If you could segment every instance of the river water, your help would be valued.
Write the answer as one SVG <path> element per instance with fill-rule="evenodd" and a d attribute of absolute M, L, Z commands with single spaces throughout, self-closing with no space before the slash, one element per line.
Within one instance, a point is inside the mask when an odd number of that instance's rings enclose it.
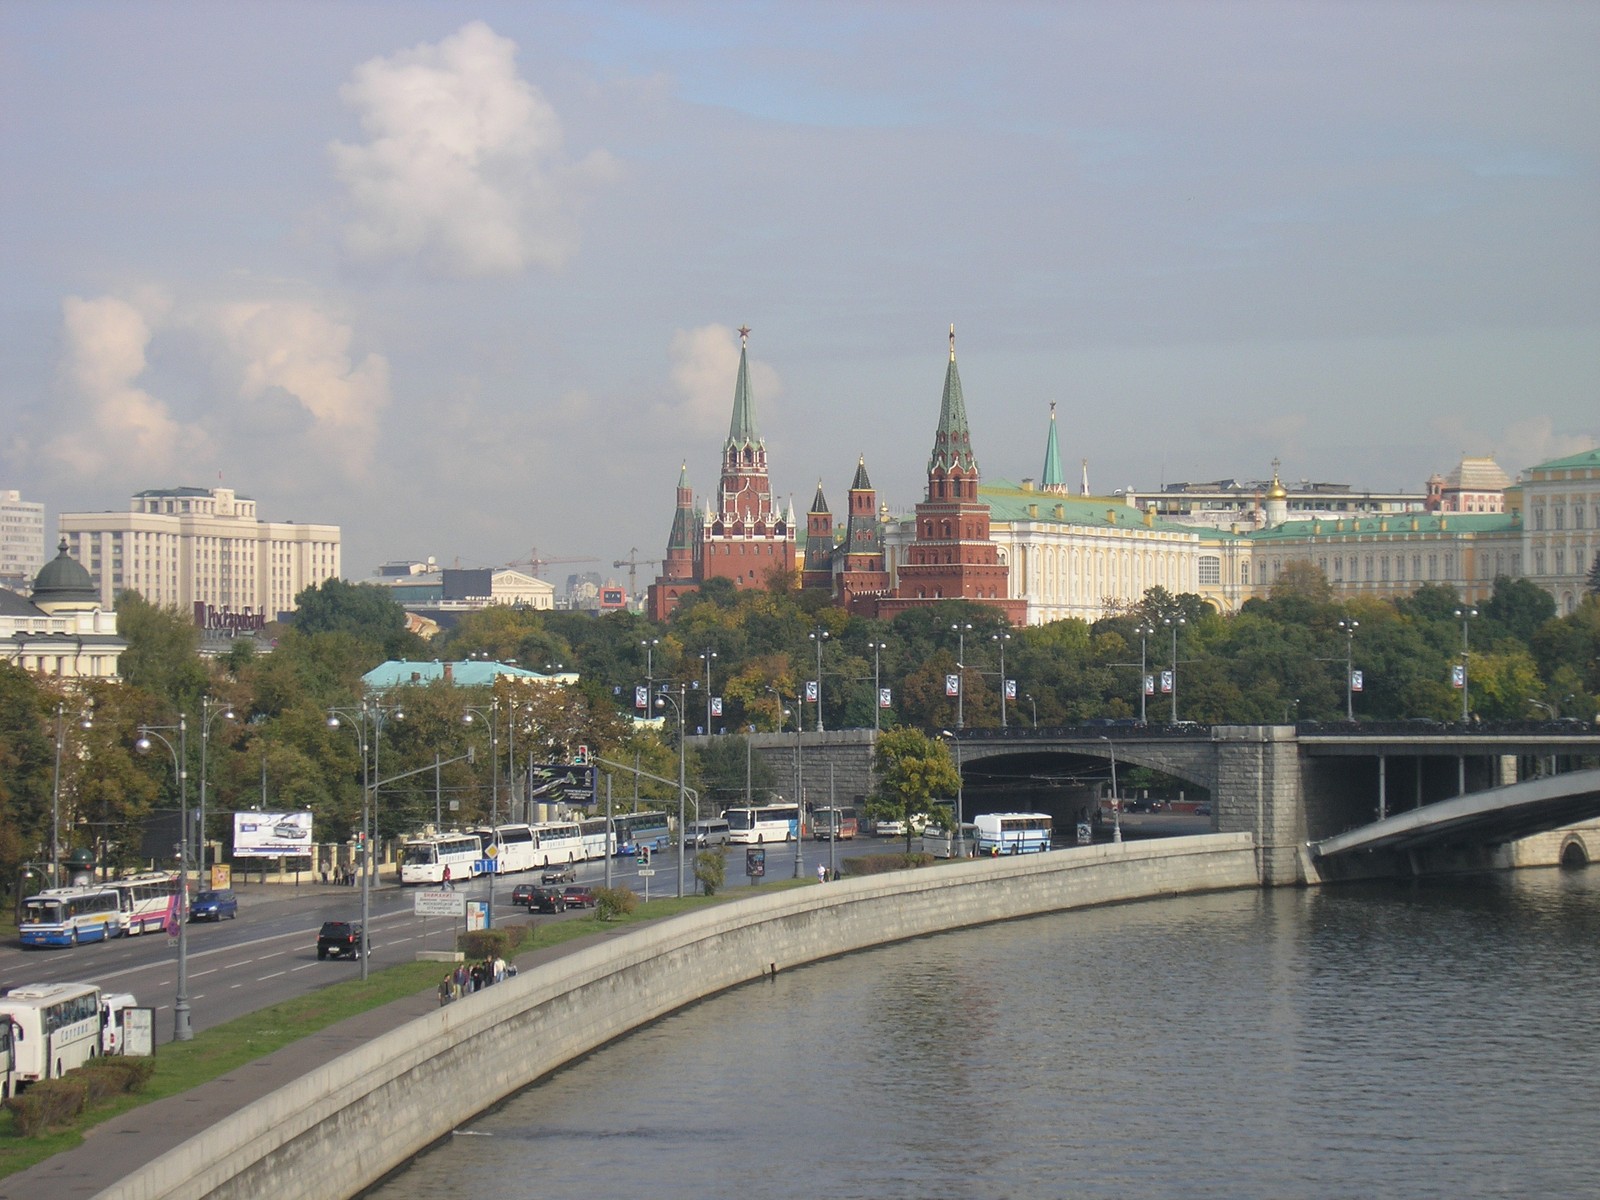
<path fill-rule="evenodd" d="M 921 939 L 783 973 L 692 1006 L 568 1067 L 477 1120 L 369 1195 L 579 1200 L 640 1196 L 670 1200 L 1136 1197 L 1600 1197 L 1596 1082 L 1600 1075 L 1600 867 L 1577 872 L 1529 871 L 1447 880 L 1178 898 L 1042 917 Z"/>

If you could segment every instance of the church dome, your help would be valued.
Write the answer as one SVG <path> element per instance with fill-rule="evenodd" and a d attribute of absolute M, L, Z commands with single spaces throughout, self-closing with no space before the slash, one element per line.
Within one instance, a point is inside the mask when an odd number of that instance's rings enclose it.
<path fill-rule="evenodd" d="M 1266 495 L 1267 500 L 1287 500 L 1288 493 L 1275 470 L 1270 487 L 1269 485 Z"/>
<path fill-rule="evenodd" d="M 58 545 L 58 556 L 42 568 L 33 584 L 32 599 L 36 605 L 57 604 L 80 604 L 97 605 L 100 599 L 99 592 L 90 573 L 79 563 L 67 554 L 67 542 L 63 538 Z"/>

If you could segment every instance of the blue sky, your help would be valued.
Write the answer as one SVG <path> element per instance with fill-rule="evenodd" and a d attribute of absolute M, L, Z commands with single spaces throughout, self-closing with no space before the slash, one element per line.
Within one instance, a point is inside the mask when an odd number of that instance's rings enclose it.
<path fill-rule="evenodd" d="M 362 578 L 385 559 L 432 555 L 468 567 L 555 556 L 659 556 L 682 462 L 699 497 L 711 491 L 731 406 L 738 326 L 748 323 L 758 416 L 777 490 L 804 512 L 819 479 L 837 508 L 862 453 L 882 499 L 903 511 L 920 497 L 953 322 L 976 453 L 988 479 L 1038 475 L 1052 401 L 1071 477 L 1086 457 L 1092 490 L 1269 474 L 1413 491 L 1464 454 L 1493 454 L 1510 473 L 1600 442 L 1600 7 L 1579 3 L 558 4 L 0 3 L 0 482 L 57 511 L 122 509 L 139 489 L 218 481 L 256 498 L 263 517 L 343 526 L 347 577 Z"/>

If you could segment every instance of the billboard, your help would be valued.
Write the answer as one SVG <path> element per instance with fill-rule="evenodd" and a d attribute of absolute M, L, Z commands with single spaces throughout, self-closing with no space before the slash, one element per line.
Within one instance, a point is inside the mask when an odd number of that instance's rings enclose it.
<path fill-rule="evenodd" d="M 309 856 L 312 851 L 312 813 L 308 811 L 298 812 L 269 812 L 247 811 L 234 813 L 233 853 L 235 857 L 276 857 L 286 855 Z"/>

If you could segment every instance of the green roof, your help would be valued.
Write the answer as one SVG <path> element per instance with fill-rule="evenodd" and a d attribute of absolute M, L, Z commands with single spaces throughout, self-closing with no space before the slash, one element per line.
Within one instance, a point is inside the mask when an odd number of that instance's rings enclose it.
<path fill-rule="evenodd" d="M 1564 458 L 1545 462 L 1531 468 L 1531 471 L 1559 470 L 1579 468 L 1600 468 L 1600 447 Z"/>
<path fill-rule="evenodd" d="M 1233 536 L 1227 531 L 1157 520 L 1146 527 L 1143 511 L 1127 504 L 1119 497 L 1076 497 L 1023 489 L 1019 484 L 1003 479 L 979 485 L 979 499 L 989 506 L 992 521 L 1011 523 L 1027 521 L 1107 528 L 1135 528 L 1167 533 L 1181 533 L 1210 538 L 1214 535 Z M 1036 506 L 1037 514 L 1029 511 Z"/>
<path fill-rule="evenodd" d="M 1272 528 L 1253 532 L 1248 536 L 1255 541 L 1300 540 L 1315 537 L 1326 539 L 1355 536 L 1399 536 L 1414 533 L 1460 533 L 1483 534 L 1504 533 L 1520 530 L 1521 522 L 1516 514 L 1398 513 L 1389 515 L 1354 518 L 1319 518 L 1291 521 Z"/>

